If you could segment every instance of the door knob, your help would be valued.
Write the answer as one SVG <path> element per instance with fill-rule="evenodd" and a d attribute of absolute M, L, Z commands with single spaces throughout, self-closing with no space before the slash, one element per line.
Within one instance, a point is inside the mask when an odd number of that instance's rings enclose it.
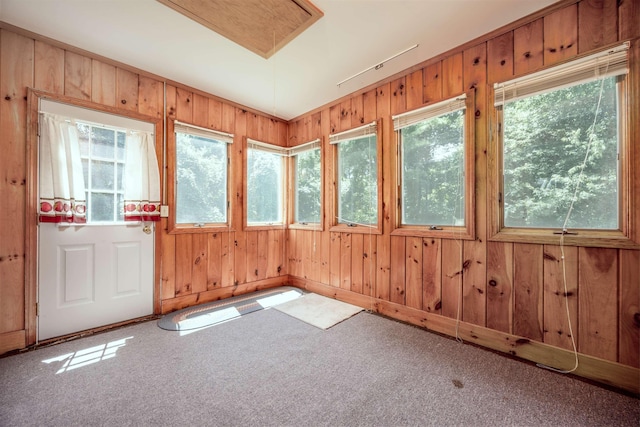
<path fill-rule="evenodd" d="M 143 232 L 147 234 L 151 234 L 152 231 L 150 226 L 149 225 L 145 225 L 142 230 Z"/>

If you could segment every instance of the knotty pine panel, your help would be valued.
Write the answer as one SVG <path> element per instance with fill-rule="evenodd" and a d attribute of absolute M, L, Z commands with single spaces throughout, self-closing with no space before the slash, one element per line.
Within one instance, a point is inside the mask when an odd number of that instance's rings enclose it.
<path fill-rule="evenodd" d="M 364 234 L 351 234 L 351 260 L 350 264 L 351 268 L 351 277 L 350 290 L 357 293 L 362 294 L 363 292 L 363 274 L 364 265 L 363 261 L 364 257 Z"/>
<path fill-rule="evenodd" d="M 132 72 L 118 67 L 116 70 L 116 103 L 118 108 L 120 108 L 132 111 L 138 111 L 138 94 L 139 78 L 138 74 Z"/>
<path fill-rule="evenodd" d="M 513 244 L 500 242 L 488 242 L 487 249 L 487 327 L 496 330 L 508 333 L 513 332 L 513 259 Z"/>
<path fill-rule="evenodd" d="M 192 293 L 192 265 L 193 259 L 192 255 L 193 251 L 193 234 L 178 234 L 175 238 L 175 260 L 176 264 L 175 269 L 175 292 L 176 296 L 180 296 Z"/>
<path fill-rule="evenodd" d="M 640 288 L 640 251 L 628 250 L 619 250 L 619 289 L 618 302 L 619 306 L 618 351 L 620 363 L 638 368 L 640 368 Z"/>
<path fill-rule="evenodd" d="M 57 94 L 64 94 L 65 53 L 63 49 L 56 47 L 44 42 L 39 41 L 35 41 L 34 76 L 34 88 L 45 91 Z"/>
<path fill-rule="evenodd" d="M 423 70 L 419 69 L 407 75 L 406 80 L 406 107 L 408 111 L 419 108 L 423 105 Z"/>
<path fill-rule="evenodd" d="M 193 110 L 193 124 L 203 127 L 207 127 L 209 120 L 209 99 L 199 94 L 194 94 L 192 98 Z"/>
<path fill-rule="evenodd" d="M 207 290 L 208 273 L 208 239 L 207 234 L 201 233 L 193 234 L 192 241 L 192 272 L 191 276 L 192 286 L 192 292 L 195 293 L 203 292 Z"/>
<path fill-rule="evenodd" d="M 544 60 L 543 23 L 543 19 L 541 18 L 524 25 L 514 30 L 514 76 L 520 76 L 539 69 L 543 66 Z"/>
<path fill-rule="evenodd" d="M 423 70 L 423 77 L 424 81 L 423 92 L 423 104 L 431 104 L 442 100 L 442 61 L 439 61 L 427 66 Z"/>
<path fill-rule="evenodd" d="M 617 0 L 582 0 L 578 5 L 578 52 L 582 53 L 591 51 L 616 42 L 618 33 L 617 28 Z"/>
<path fill-rule="evenodd" d="M 513 77 L 514 71 L 514 33 L 511 31 L 488 41 L 487 45 L 488 61 L 488 83 L 492 84 L 496 82 L 500 82 L 509 80 Z"/>
<path fill-rule="evenodd" d="M 405 258 L 405 236 L 391 236 L 390 257 L 390 301 L 396 303 L 405 305 L 406 299 L 406 286 L 405 275 L 406 271 Z"/>
<path fill-rule="evenodd" d="M 577 39 L 578 35 L 578 27 L 577 4 L 573 4 L 550 14 L 544 17 L 544 65 L 549 66 L 569 59 L 577 55 L 578 51 Z"/>
<path fill-rule="evenodd" d="M 340 245 L 340 288 L 350 290 L 351 284 L 351 252 L 352 233 L 341 233 Z"/>
<path fill-rule="evenodd" d="M 94 59 L 91 63 L 92 70 L 91 75 L 91 101 L 100 104 L 115 107 L 116 105 L 116 69 L 114 65 L 104 63 Z"/>
<path fill-rule="evenodd" d="M 64 78 L 65 76 L 64 89 L 64 95 L 84 100 L 91 100 L 91 84 L 92 86 L 91 75 L 92 71 L 91 64 L 91 59 L 69 51 L 65 51 Z"/>
<path fill-rule="evenodd" d="M 163 114 L 163 106 L 164 102 L 163 85 L 157 80 L 144 76 L 140 75 L 138 81 L 138 112 L 149 116 L 161 118 Z"/>
<path fill-rule="evenodd" d="M 543 246 L 539 245 L 515 243 L 513 247 L 513 290 L 514 294 L 513 323 L 513 334 L 538 341 L 543 341 L 543 292 L 544 287 L 543 254 Z"/>
<path fill-rule="evenodd" d="M 578 325 L 580 341 L 578 350 L 583 353 L 613 361 L 617 361 L 617 344 L 618 290 L 616 286 L 618 277 L 618 250 L 607 248 L 584 248 L 579 249 L 579 291 L 578 298 L 579 314 Z"/>
<path fill-rule="evenodd" d="M 406 99 L 405 76 L 391 82 L 390 91 L 391 91 L 390 102 L 390 111 L 391 115 L 395 115 L 403 113 L 406 111 Z"/>
<path fill-rule="evenodd" d="M 579 347 L 578 300 L 578 247 L 564 247 L 562 251 L 559 246 L 551 245 L 544 245 L 544 309 L 544 342 L 552 345 L 571 350 L 572 346 L 572 334 Z M 569 307 L 569 318 L 567 314 L 567 302 Z M 562 252 L 564 252 L 564 269 L 562 261 L 563 257 Z M 565 277 L 566 279 L 566 292 L 565 289 Z M 570 319 L 571 329 L 569 326 Z"/>
<path fill-rule="evenodd" d="M 437 314 L 441 314 L 442 310 L 441 300 L 442 280 L 442 243 L 441 239 L 427 238 L 422 238 L 423 247 L 422 254 L 422 309 L 427 312 Z"/>
<path fill-rule="evenodd" d="M 373 296 L 373 290 L 375 289 L 376 271 L 376 262 L 377 254 L 376 252 L 377 236 L 372 234 L 366 235 L 363 235 L 363 277 L 362 294 L 369 296 Z"/>
<path fill-rule="evenodd" d="M 217 289 L 222 287 L 222 237 L 223 233 L 208 233 L 207 236 L 207 290 Z"/>
<path fill-rule="evenodd" d="M 357 94 L 351 97 L 351 127 L 354 128 L 358 127 L 364 124 L 364 119 L 363 112 L 364 108 L 363 95 L 361 94 Z M 309 136 L 306 140 L 310 140 Z"/>
<path fill-rule="evenodd" d="M 0 156 L 0 169 L 2 176 L 0 183 L 0 196 L 3 201 L 3 206 L 10 215 L 4 215 L 0 221 L 0 275 L 2 279 L 0 285 L 0 308 L 2 312 L 0 323 L 0 334 L 17 331 L 25 329 L 25 258 L 26 250 L 24 238 L 26 190 L 26 137 L 27 87 L 33 85 L 34 77 L 33 73 L 35 49 L 34 40 L 5 30 L 0 30 L 0 89 L 3 98 L 0 104 L 0 139 L 2 146 L 2 156 Z"/>
<path fill-rule="evenodd" d="M 160 235 L 161 255 L 161 298 L 162 300 L 174 298 L 176 296 L 175 279 L 175 268 L 176 264 L 175 251 L 175 235 L 167 234 L 168 218 L 161 218 L 161 225 L 162 231 Z"/>
<path fill-rule="evenodd" d="M 458 53 L 443 59 L 442 63 L 443 89 L 443 98 L 446 99 L 460 94 L 464 91 L 463 86 L 463 62 L 462 53 Z"/>
<path fill-rule="evenodd" d="M 422 238 L 418 237 L 405 237 L 405 272 L 406 294 L 406 306 L 422 310 L 423 306 L 422 295 L 423 297 L 423 287 L 422 268 L 423 257 Z"/>
<path fill-rule="evenodd" d="M 463 256 L 462 242 L 454 240 L 442 239 L 442 262 L 441 267 L 442 277 L 441 281 L 442 285 L 441 294 L 441 311 L 442 315 L 454 319 L 461 318 L 462 314 L 462 294 Z"/>

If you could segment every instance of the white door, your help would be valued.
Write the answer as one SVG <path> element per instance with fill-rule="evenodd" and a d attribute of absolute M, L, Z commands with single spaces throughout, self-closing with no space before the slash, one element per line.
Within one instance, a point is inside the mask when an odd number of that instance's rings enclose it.
<path fill-rule="evenodd" d="M 111 225 L 57 226 L 53 224 L 41 224 L 39 239 L 39 298 L 38 337 L 42 340 L 151 314 L 153 310 L 153 233 L 144 234 L 142 225 Z"/>
<path fill-rule="evenodd" d="M 44 100 L 39 107 L 43 111 L 74 120 L 78 133 L 79 156 L 82 166 L 86 200 L 86 224 L 60 225 L 44 222 L 39 225 L 38 251 L 38 339 L 42 340 L 153 314 L 154 232 L 152 223 L 125 222 L 123 176 L 127 130 L 153 131 L 153 124 Z"/>

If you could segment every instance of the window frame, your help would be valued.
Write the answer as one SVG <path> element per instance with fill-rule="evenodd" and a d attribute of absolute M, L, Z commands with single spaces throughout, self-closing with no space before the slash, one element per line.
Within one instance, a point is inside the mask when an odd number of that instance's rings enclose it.
<path fill-rule="evenodd" d="M 333 203 L 332 216 L 329 222 L 331 225 L 329 231 L 334 232 L 341 232 L 363 234 L 382 234 L 383 230 L 383 201 L 382 192 L 383 188 L 382 147 L 383 142 L 382 139 L 383 132 L 382 125 L 382 120 L 379 119 L 368 124 L 345 131 L 330 135 L 330 138 L 348 132 L 355 132 L 360 129 L 375 125 L 376 129 L 375 133 L 376 137 L 377 195 L 377 223 L 370 225 L 366 225 L 339 223 L 338 219 L 339 207 L 339 185 L 338 150 L 337 143 L 331 143 L 330 145 L 333 169 L 333 195 L 332 199 Z"/>
<path fill-rule="evenodd" d="M 475 172 L 475 90 L 465 92 L 464 137 L 464 181 L 465 187 L 464 191 L 465 199 L 464 212 L 465 224 L 460 226 L 452 226 L 436 225 L 435 229 L 428 225 L 402 225 L 402 203 L 401 172 L 402 168 L 401 147 L 401 129 L 394 131 L 395 137 L 396 161 L 397 165 L 396 182 L 394 189 L 394 198 L 396 206 L 395 224 L 391 235 L 443 238 L 451 238 L 461 240 L 475 240 L 476 236 L 475 215 L 476 210 L 475 183 L 476 179 Z M 461 97 L 458 96 L 415 111 L 417 112 L 424 109 L 436 108 L 450 103 Z"/>
<path fill-rule="evenodd" d="M 323 227 L 324 209 L 324 190 L 323 159 L 324 155 L 323 144 L 323 140 L 319 138 L 287 149 L 288 157 L 288 175 L 287 180 L 288 184 L 287 199 L 289 217 L 288 218 L 288 228 L 292 229 L 315 230 L 321 231 L 325 228 Z M 315 223 L 300 223 L 296 221 L 296 205 L 297 201 L 296 184 L 297 181 L 296 155 L 315 149 L 318 149 L 320 153 L 320 213 L 319 222 Z M 305 148 L 308 144 L 310 148 Z"/>
<path fill-rule="evenodd" d="M 489 240 L 503 242 L 547 244 L 558 245 L 561 240 L 564 245 L 618 248 L 640 248 L 640 234 L 636 228 L 640 223 L 638 188 L 634 188 L 634 182 L 638 182 L 638 167 L 633 164 L 640 159 L 640 146 L 632 143 L 634 132 L 637 139 L 638 130 L 633 128 L 633 123 L 639 119 L 639 107 L 630 101 L 638 96 L 640 59 L 637 47 L 634 54 L 633 49 L 629 49 L 629 72 L 618 80 L 619 136 L 619 166 L 618 176 L 619 204 L 618 208 L 619 230 L 570 229 L 565 232 L 558 228 L 529 228 L 504 226 L 504 202 L 502 197 L 504 193 L 503 164 L 503 108 L 491 105 L 494 110 L 491 136 L 492 140 L 489 146 L 489 186 L 488 190 Z M 490 99 L 496 99 L 496 88 L 492 87 L 490 91 Z M 560 65 L 565 65 L 592 55 L 593 53 Z M 550 72 L 560 66 L 546 68 L 541 73 Z M 556 91 L 563 87 L 558 86 Z"/>
<path fill-rule="evenodd" d="M 278 145 L 257 140 L 246 137 L 244 139 L 244 149 L 243 170 L 244 168 L 243 181 L 244 202 L 243 205 L 243 221 L 244 229 L 255 231 L 265 230 L 282 229 L 287 227 L 288 209 L 288 200 L 287 188 L 288 174 L 287 149 Z M 248 217 L 248 177 L 249 172 L 248 167 L 249 149 L 260 149 L 263 151 L 272 153 L 281 156 L 282 167 L 281 182 L 282 202 L 280 207 L 281 211 L 281 222 L 275 223 L 250 223 Z"/>
<path fill-rule="evenodd" d="M 233 142 L 233 134 L 213 129 L 178 121 L 173 118 L 167 121 L 167 193 L 167 203 L 169 207 L 168 224 L 168 234 L 207 233 L 214 231 L 231 230 L 233 217 L 232 212 L 233 205 L 232 200 L 232 186 L 233 166 L 230 160 L 231 155 L 230 142 L 227 143 L 227 209 L 226 222 L 222 223 L 177 223 L 177 187 L 176 183 L 177 175 L 177 147 L 176 124 L 187 127 L 191 127 L 195 130 L 211 133 L 213 138 L 217 134 L 230 138 Z"/>

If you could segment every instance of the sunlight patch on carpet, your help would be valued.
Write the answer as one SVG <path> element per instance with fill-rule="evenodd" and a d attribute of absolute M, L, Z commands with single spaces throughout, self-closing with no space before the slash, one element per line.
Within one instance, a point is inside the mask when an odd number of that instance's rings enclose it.
<path fill-rule="evenodd" d="M 273 307 L 275 309 L 311 325 L 325 330 L 353 316 L 364 309 L 344 302 L 316 294 L 310 293 L 299 298 Z"/>

